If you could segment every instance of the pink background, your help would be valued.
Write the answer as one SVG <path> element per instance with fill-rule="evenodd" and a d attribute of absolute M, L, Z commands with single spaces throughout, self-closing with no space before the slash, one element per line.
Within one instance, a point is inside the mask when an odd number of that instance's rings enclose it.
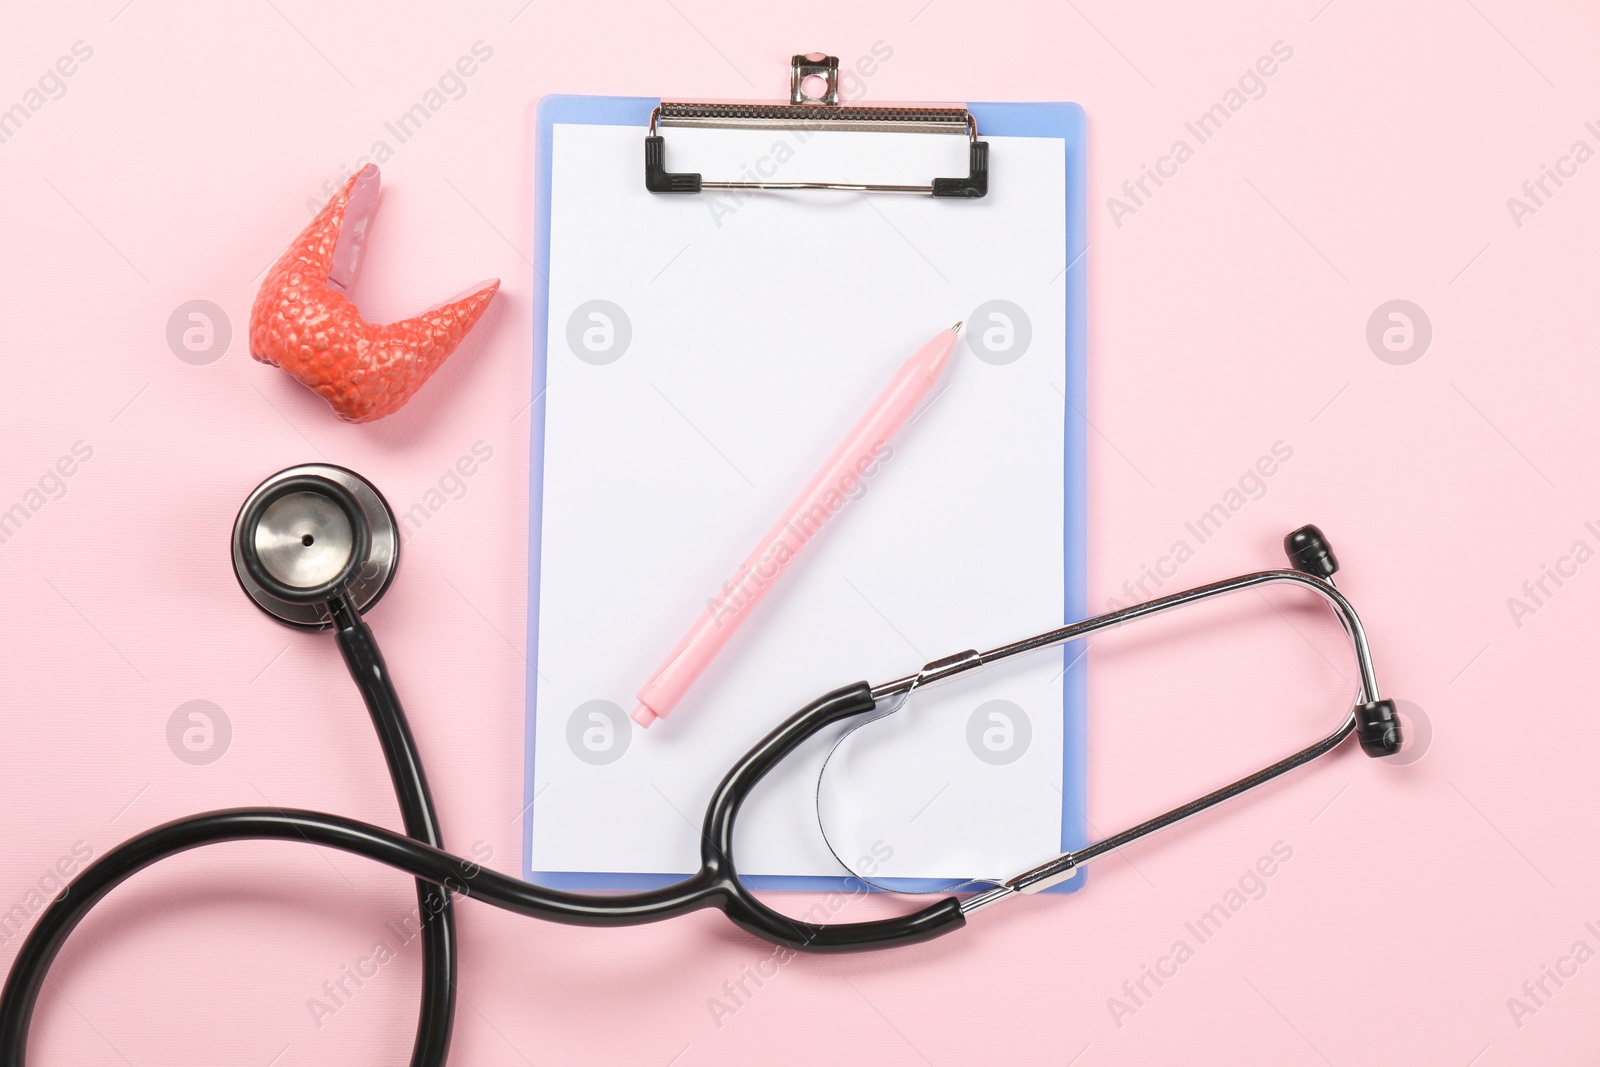
<path fill-rule="evenodd" d="M 1366 760 L 1352 746 L 1243 802 L 1096 866 L 1084 894 L 997 907 L 951 938 L 892 954 L 792 960 L 719 1026 L 707 1002 L 770 952 L 711 913 L 629 931 L 564 930 L 465 903 L 456 1063 L 986 1062 L 1005 1054 L 1057 1065 L 1256 1059 L 1291 1064 L 1592 1062 L 1600 963 L 1589 961 L 1537 1003 L 1521 990 L 1600 926 L 1592 666 L 1600 564 L 1584 564 L 1518 625 L 1506 601 L 1596 532 L 1594 251 L 1600 228 L 1600 162 L 1587 162 L 1518 226 L 1506 203 L 1600 121 L 1594 10 L 1482 0 L 1198 5 L 868 3 L 761 6 L 731 1 L 325 6 L 300 0 L 100 2 L 15 8 L 0 35 L 0 107 L 10 107 L 78 40 L 94 53 L 0 150 L 5 387 L 0 392 L 0 509 L 19 501 L 78 440 L 94 454 L 0 551 L 5 676 L 0 798 L 6 833 L 0 911 L 20 905 L 77 842 L 99 854 L 143 827 L 217 806 L 295 804 L 399 826 L 371 728 L 330 642 L 274 626 L 238 593 L 225 547 L 243 495 L 273 469 L 319 457 L 360 469 L 406 509 L 480 440 L 494 458 L 408 542 L 405 572 L 371 618 L 397 671 L 452 844 L 519 869 L 534 102 L 548 92 L 765 98 L 781 92 L 791 51 L 822 47 L 851 62 L 881 40 L 894 52 L 867 84 L 866 99 L 1074 99 L 1089 114 L 1091 603 L 1102 607 L 1281 440 L 1294 454 L 1165 588 L 1278 564 L 1281 534 L 1306 520 L 1324 525 L 1344 562 L 1341 583 L 1368 623 L 1385 692 L 1420 706 L 1435 734 L 1421 761 L 1399 768 Z M 38 1063 L 402 1064 L 410 1051 L 419 954 L 414 944 L 318 1027 L 306 1004 L 415 906 L 409 880 L 352 858 L 284 844 L 234 844 L 172 860 L 117 891 L 68 944 L 40 1004 L 32 1046 Z M 1332 624 L 1297 598 L 1245 596 L 1224 608 L 1107 636 L 1092 652 L 1090 823 L 1108 831 L 1286 752 L 1337 723 L 1353 673 Z M 477 40 L 494 55 L 384 168 L 385 195 L 357 296 L 372 319 L 398 319 L 490 274 L 505 287 L 476 333 L 405 412 L 371 427 L 340 425 L 317 398 L 247 356 L 244 323 L 259 276 L 334 181 Z M 1278 40 L 1294 55 L 1120 227 L 1106 201 L 1157 159 Z M 1426 309 L 1433 343 L 1409 366 L 1381 362 L 1365 341 L 1373 309 L 1400 297 Z M 232 346 L 209 366 L 180 361 L 165 337 L 175 307 L 210 299 L 232 319 Z M 207 767 L 180 762 L 165 737 L 175 707 L 213 700 L 232 722 L 231 747 Z M 1280 841 L 1293 854 L 1206 944 L 1186 929 Z M 1183 938 L 1194 955 L 1136 1002 L 1123 991 Z"/>

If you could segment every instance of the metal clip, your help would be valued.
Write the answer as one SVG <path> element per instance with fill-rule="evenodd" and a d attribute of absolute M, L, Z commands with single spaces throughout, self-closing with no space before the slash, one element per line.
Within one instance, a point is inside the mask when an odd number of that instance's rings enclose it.
<path fill-rule="evenodd" d="M 840 99 L 838 58 L 819 53 L 792 56 L 788 102 L 661 102 L 652 110 L 645 142 L 645 186 L 653 193 L 695 193 L 707 190 L 815 190 L 910 193 L 943 198 L 976 199 L 987 195 L 988 143 L 978 140 L 976 123 L 967 106 L 951 104 L 904 104 L 886 105 L 845 103 Z M 899 184 L 799 181 L 704 181 L 698 172 L 668 172 L 661 128 L 669 125 L 750 129 L 850 130 L 880 132 L 909 132 L 965 135 L 968 139 L 968 174 L 962 177 L 934 178 L 924 184 Z M 807 91 L 810 79 L 821 79 L 824 87 L 819 96 Z"/>
<path fill-rule="evenodd" d="M 818 104 L 837 107 L 840 103 L 839 90 L 839 62 L 837 57 L 816 53 L 792 56 L 791 65 L 790 104 L 795 105 Z M 805 90 L 806 82 L 812 78 L 821 78 L 825 86 L 824 92 L 819 96 L 808 95 Z"/>

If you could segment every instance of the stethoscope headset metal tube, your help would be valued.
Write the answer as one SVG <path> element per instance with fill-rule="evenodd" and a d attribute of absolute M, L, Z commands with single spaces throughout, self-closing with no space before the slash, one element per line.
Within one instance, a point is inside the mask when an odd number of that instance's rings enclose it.
<path fill-rule="evenodd" d="M 369 562 L 356 549 L 394 535 L 392 513 L 369 506 L 377 491 L 358 479 L 360 492 L 348 492 L 353 473 L 337 468 L 295 468 L 267 480 L 328 476 L 327 484 L 300 481 L 263 503 L 253 494 L 235 527 L 235 558 L 242 585 L 264 609 L 295 625 L 309 625 L 291 609 L 308 587 L 324 598 L 323 626 L 336 630 L 340 648 L 376 725 L 404 815 L 407 836 L 354 820 L 306 810 L 241 808 L 175 820 L 130 839 L 89 865 L 39 917 L 14 961 L 0 997 L 0 1067 L 23 1067 L 31 1013 L 54 958 L 75 926 L 114 887 L 158 860 L 204 845 L 242 839 L 301 841 L 366 857 L 415 877 L 425 920 L 424 989 L 413 1066 L 441 1065 L 448 1050 L 454 1002 L 455 939 L 450 894 L 472 897 L 529 917 L 580 926 L 627 926 L 654 922 L 710 907 L 755 936 L 800 952 L 848 952 L 923 942 L 964 926 L 967 915 L 1009 897 L 1039 891 L 1072 875 L 1077 867 L 1253 788 L 1331 751 L 1354 732 L 1368 756 L 1398 753 L 1402 740 L 1393 702 L 1380 698 L 1365 633 L 1353 608 L 1330 580 L 1338 566 L 1319 530 L 1305 526 L 1285 539 L 1294 570 L 1263 571 L 1192 589 L 1055 629 L 982 653 L 972 650 L 928 664 L 921 672 L 875 686 L 862 681 L 828 693 L 788 718 L 741 758 L 716 788 L 704 814 L 700 870 L 673 885 L 636 893 L 590 895 L 546 889 L 487 869 L 442 850 L 433 806 L 412 737 L 372 633 L 340 582 L 387 586 L 397 554 L 390 552 L 387 574 L 358 576 Z M 974 896 L 950 896 L 906 915 L 864 922 L 816 924 L 783 915 L 760 902 L 740 881 L 733 857 L 734 824 L 744 800 L 771 769 L 828 726 L 874 712 L 879 702 L 1026 652 L 1055 647 L 1103 630 L 1203 600 L 1278 582 L 1309 588 L 1329 603 L 1350 638 L 1362 683 L 1355 706 L 1328 736 L 1272 765 L 1138 825 L 1046 862 Z M 306 564 L 292 555 L 299 522 L 308 531 L 341 532 L 340 518 L 350 526 L 350 560 Z M 242 549 L 241 538 L 255 545 L 262 522 L 275 527 L 260 539 L 264 551 Z M 333 510 L 294 494 L 326 492 Z M 386 516 L 391 528 L 362 530 Z"/>

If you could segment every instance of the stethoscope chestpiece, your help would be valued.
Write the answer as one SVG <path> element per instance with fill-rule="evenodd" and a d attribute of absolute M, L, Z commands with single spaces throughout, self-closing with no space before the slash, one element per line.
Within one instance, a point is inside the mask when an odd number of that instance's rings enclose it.
<path fill-rule="evenodd" d="M 242 588 L 261 609 L 287 625 L 308 629 L 323 629 L 333 624 L 325 604 L 342 591 L 360 612 L 375 604 L 388 588 L 398 564 L 399 544 L 397 524 L 387 502 L 369 482 L 345 468 L 324 464 L 309 464 L 282 470 L 259 485 L 242 505 L 233 529 L 232 554 L 235 573 Z"/>

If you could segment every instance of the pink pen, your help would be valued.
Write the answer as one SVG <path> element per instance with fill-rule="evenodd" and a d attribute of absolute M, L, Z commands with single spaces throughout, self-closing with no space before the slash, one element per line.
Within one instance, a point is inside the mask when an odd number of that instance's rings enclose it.
<path fill-rule="evenodd" d="M 961 322 L 936 337 L 904 363 L 879 396 L 767 535 L 715 597 L 637 696 L 639 703 L 631 717 L 643 727 L 669 714 L 799 552 L 842 507 L 855 487 L 885 457 L 889 439 L 907 422 L 944 373 L 954 349 Z"/>

